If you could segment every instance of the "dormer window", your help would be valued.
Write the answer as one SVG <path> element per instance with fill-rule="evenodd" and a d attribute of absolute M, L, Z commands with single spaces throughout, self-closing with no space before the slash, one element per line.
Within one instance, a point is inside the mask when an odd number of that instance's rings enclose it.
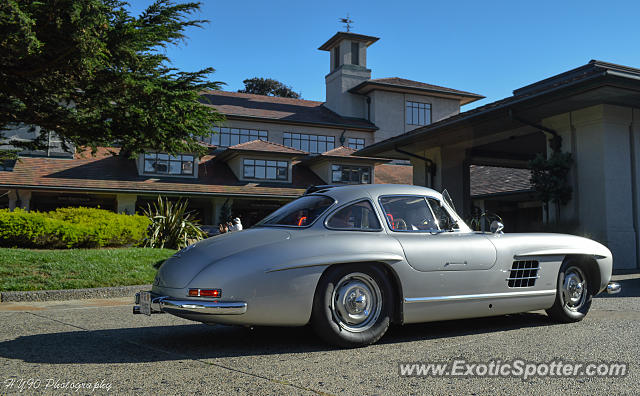
<path fill-rule="evenodd" d="M 332 167 L 332 182 L 337 183 L 360 184 L 367 184 L 371 183 L 371 168 L 366 166 L 341 165 L 335 164 Z"/>
<path fill-rule="evenodd" d="M 174 156 L 164 153 L 144 153 L 144 173 L 147 174 L 168 175 L 175 176 L 194 176 L 195 158 L 193 155 L 187 154 Z"/>
<path fill-rule="evenodd" d="M 243 159 L 243 174 L 244 178 L 249 179 L 267 180 L 284 181 L 288 181 L 289 161 L 266 160 L 252 159 Z"/>

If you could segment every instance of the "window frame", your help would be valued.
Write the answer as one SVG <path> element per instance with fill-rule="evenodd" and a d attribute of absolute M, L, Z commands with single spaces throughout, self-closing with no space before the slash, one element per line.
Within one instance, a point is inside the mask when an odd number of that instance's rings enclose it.
<path fill-rule="evenodd" d="M 323 223 L 326 229 L 331 230 L 337 231 L 366 232 L 383 232 L 384 228 L 380 219 L 374 203 L 370 198 L 359 198 L 348 202 L 342 205 L 337 207 L 326 215 Z M 349 206 L 366 201 L 371 205 L 374 214 L 377 220 L 380 227 L 379 229 L 365 229 L 343 228 L 330 227 L 328 224 L 329 220 L 338 212 L 343 209 Z"/>
<path fill-rule="evenodd" d="M 147 175 L 177 177 L 195 177 L 196 161 L 196 156 L 193 154 L 188 154 L 186 153 L 173 156 L 167 153 L 161 152 L 144 152 L 142 155 L 142 174 Z M 147 161 L 153 161 L 156 163 L 159 161 L 166 161 L 167 165 L 167 172 L 147 171 L 146 169 L 147 165 Z M 181 172 L 176 174 L 170 172 L 172 162 L 174 163 L 179 162 Z M 182 168 L 184 163 L 191 163 L 191 173 L 183 173 Z M 167 160 L 162 160 L 157 157 L 160 155 L 167 155 Z M 185 160 L 182 157 L 187 156 L 192 157 L 191 161 Z M 148 155 L 155 155 L 154 159 L 147 158 Z M 179 160 L 172 159 L 172 157 L 179 157 Z"/>
<path fill-rule="evenodd" d="M 373 167 L 364 165 L 346 165 L 338 163 L 331 163 L 331 167 L 330 169 L 331 175 L 330 179 L 332 183 L 339 183 L 347 185 L 360 185 L 373 184 Z M 335 166 L 341 167 L 340 173 L 344 171 L 341 169 L 345 167 L 354 168 L 358 168 L 362 169 L 364 168 L 368 169 L 369 179 L 368 183 L 356 182 L 347 181 L 347 182 L 340 180 L 338 181 L 334 180 L 334 176 L 333 172 L 335 172 L 333 168 Z"/>
<path fill-rule="evenodd" d="M 336 136 L 330 135 L 326 135 L 306 133 L 292 132 L 285 131 L 283 134 L 283 145 L 289 147 L 307 152 L 314 154 L 319 154 L 335 149 L 336 145 Z M 311 142 L 315 141 L 317 149 L 319 143 L 321 143 L 320 138 L 325 138 L 324 142 L 327 150 L 323 151 L 318 150 L 314 151 L 311 150 Z M 309 149 L 305 151 L 302 147 L 302 142 L 304 141 L 308 143 Z M 293 144 L 294 140 L 299 142 L 299 147 L 297 147 Z M 286 144 L 286 140 L 291 140 L 291 145 Z M 332 144 L 332 148 L 328 148 L 329 144 Z M 301 138 L 305 135 L 306 139 Z M 298 137 L 294 137 L 295 134 Z M 312 137 L 316 139 L 314 141 Z"/>
<path fill-rule="evenodd" d="M 291 160 L 272 159 L 268 159 L 249 157 L 242 157 L 242 180 L 250 180 L 272 182 L 289 182 L 291 164 Z M 256 161 L 264 161 L 264 171 L 265 177 L 263 178 L 256 177 L 256 168 L 259 166 L 255 164 Z M 254 169 L 253 174 L 255 175 L 252 177 L 245 175 L 245 168 L 248 166 L 252 166 Z M 267 168 L 275 168 L 275 178 L 267 178 Z M 286 169 L 286 177 L 283 179 L 278 178 L 278 169 L 282 169 Z M 245 161 L 254 161 L 253 165 L 247 165 Z M 276 162 L 275 166 L 269 166 L 267 162 Z M 279 163 L 286 163 L 285 167 L 280 166 Z"/>
<path fill-rule="evenodd" d="M 408 233 L 421 233 L 438 234 L 443 233 L 448 231 L 441 229 L 434 212 L 430 205 L 428 201 L 429 198 L 439 201 L 438 198 L 430 195 L 421 195 L 401 194 L 399 195 L 389 194 L 387 195 L 382 195 L 378 197 L 378 203 L 383 214 L 385 218 L 385 223 L 388 229 L 393 232 Z M 438 226 L 438 229 L 420 230 L 397 230 L 392 227 L 389 222 L 389 219 L 382 203 L 381 200 L 389 197 L 400 198 L 404 197 L 409 198 L 422 198 L 427 206 L 430 212 L 433 217 L 434 221 Z M 452 219 L 456 220 L 456 217 L 452 216 L 448 209 L 444 206 L 447 212 Z M 460 229 L 451 232 L 459 232 L 462 230 Z"/>
<path fill-rule="evenodd" d="M 360 62 L 359 55 L 360 43 L 356 41 L 352 41 L 351 44 L 351 64 L 354 65 L 359 65 L 359 60 Z"/>
<path fill-rule="evenodd" d="M 432 124 L 432 104 L 425 102 L 420 102 L 409 100 L 405 100 L 405 125 L 411 125 L 424 126 Z M 420 105 L 424 105 L 425 115 L 428 105 L 429 122 L 423 124 L 419 123 L 420 116 L 419 112 L 421 111 Z M 418 113 L 418 120 L 413 120 L 413 109 L 417 107 Z M 411 122 L 408 122 L 409 114 L 411 114 Z M 412 110 L 410 113 L 408 110 L 410 106 Z M 413 106 L 414 104 L 419 106 Z"/>
<path fill-rule="evenodd" d="M 280 210 L 282 207 L 271 213 L 266 217 L 258 222 L 257 224 L 252 227 L 284 227 L 292 229 L 304 229 L 312 227 L 315 224 L 327 213 L 333 210 L 331 209 L 336 205 L 338 201 L 334 198 L 330 196 L 323 194 L 311 194 L 307 195 L 303 195 L 297 199 L 307 196 L 318 196 L 328 198 L 333 201 L 328 207 L 313 220 L 310 224 L 302 226 L 287 225 L 281 224 L 259 224 L 263 221 L 266 220 L 268 216 L 270 216 L 278 210 Z"/>
<path fill-rule="evenodd" d="M 351 148 L 355 150 L 359 150 L 365 147 L 366 146 L 364 138 L 350 137 L 348 138 L 347 139 L 347 147 Z M 351 140 L 357 141 L 355 143 L 355 145 L 356 147 L 352 147 L 351 144 Z M 358 146 L 360 146 L 359 142 L 361 141 L 362 142 L 361 147 L 357 147 Z"/>
<path fill-rule="evenodd" d="M 211 133 L 205 138 L 198 139 L 203 142 L 217 147 L 226 148 L 231 146 L 256 140 L 269 141 L 269 131 L 264 129 L 239 128 L 214 126 Z M 222 145 L 223 131 L 225 128 L 224 135 L 228 137 L 228 145 Z M 232 136 L 238 136 L 238 143 L 232 143 Z M 217 137 L 218 143 L 214 143 L 214 135 L 218 135 Z M 242 136 L 248 136 L 249 140 L 243 141 Z M 256 132 L 255 138 L 252 138 L 252 131 Z M 235 129 L 239 133 L 232 133 Z M 247 133 L 243 133 L 243 131 L 247 131 Z"/>

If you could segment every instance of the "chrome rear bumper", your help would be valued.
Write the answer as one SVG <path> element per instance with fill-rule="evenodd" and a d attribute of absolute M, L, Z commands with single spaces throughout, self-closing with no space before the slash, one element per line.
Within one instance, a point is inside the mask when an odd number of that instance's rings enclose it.
<path fill-rule="evenodd" d="M 621 290 L 621 286 L 619 283 L 615 282 L 609 282 L 606 288 L 607 293 L 610 294 L 616 294 L 620 292 Z"/>
<path fill-rule="evenodd" d="M 182 300 L 176 299 L 166 296 L 158 296 L 151 299 L 151 310 L 150 314 L 166 313 L 187 314 L 226 315 L 237 315 L 244 314 L 247 310 L 247 302 L 228 302 L 200 300 Z M 139 305 L 133 306 L 133 314 L 141 314 L 143 313 Z M 136 292 L 135 300 L 136 304 L 140 304 L 140 294 Z"/>

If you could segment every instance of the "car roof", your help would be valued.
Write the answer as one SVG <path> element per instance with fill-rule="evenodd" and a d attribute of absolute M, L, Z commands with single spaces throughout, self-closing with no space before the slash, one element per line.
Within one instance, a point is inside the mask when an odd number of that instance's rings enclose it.
<path fill-rule="evenodd" d="M 316 191 L 308 195 L 326 195 L 332 197 L 338 201 L 345 202 L 362 198 L 370 197 L 376 200 L 379 196 L 388 195 L 427 195 L 442 199 L 441 194 L 433 189 L 425 187 L 412 185 L 388 184 L 360 184 L 356 185 L 337 185 L 319 187 Z"/>

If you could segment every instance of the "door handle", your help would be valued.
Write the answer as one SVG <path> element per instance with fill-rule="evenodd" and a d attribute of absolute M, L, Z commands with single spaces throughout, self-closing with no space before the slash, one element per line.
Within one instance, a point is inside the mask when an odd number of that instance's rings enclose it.
<path fill-rule="evenodd" d="M 467 261 L 463 261 L 465 262 L 447 262 L 446 261 L 445 266 L 454 265 L 467 265 Z"/>

